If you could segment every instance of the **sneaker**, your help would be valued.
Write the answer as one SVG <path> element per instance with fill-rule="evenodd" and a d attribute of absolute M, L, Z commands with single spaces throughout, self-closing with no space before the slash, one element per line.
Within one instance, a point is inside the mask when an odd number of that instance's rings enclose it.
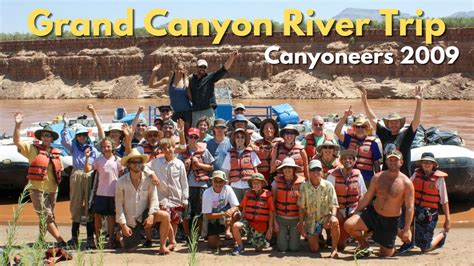
<path fill-rule="evenodd" d="M 372 253 L 373 250 L 372 249 L 367 247 L 362 249 L 357 248 L 355 253 L 354 256 L 355 259 L 360 259 L 369 257 Z"/>
<path fill-rule="evenodd" d="M 90 250 L 91 249 L 96 249 L 96 246 L 95 242 L 93 238 L 88 238 L 90 239 L 87 239 L 85 248 Z"/>
<path fill-rule="evenodd" d="M 69 244 L 64 241 L 60 242 L 58 242 L 57 245 L 58 248 L 62 248 L 67 249 L 68 245 Z"/>
<path fill-rule="evenodd" d="M 408 243 L 403 243 L 398 250 L 398 252 L 399 254 L 403 254 L 414 248 L 414 242 L 412 241 Z"/>
<path fill-rule="evenodd" d="M 73 250 L 77 249 L 78 245 L 78 239 L 76 238 L 70 238 L 72 239 L 68 240 L 66 244 L 68 250 L 69 249 Z"/>
<path fill-rule="evenodd" d="M 143 247 L 146 248 L 151 248 L 152 246 L 152 241 L 147 239 L 143 244 Z"/>
<path fill-rule="evenodd" d="M 116 247 L 116 240 L 111 238 L 109 238 L 109 239 L 106 246 L 107 249 L 115 249 Z"/>
<path fill-rule="evenodd" d="M 442 229 L 441 234 L 443 234 L 444 238 L 438 243 L 437 247 L 443 247 L 445 243 L 447 237 L 447 233 L 444 229 L 443 231 Z"/>
<path fill-rule="evenodd" d="M 241 255 L 244 251 L 245 250 L 243 246 L 237 245 L 239 246 L 235 246 L 232 252 L 232 255 Z"/>

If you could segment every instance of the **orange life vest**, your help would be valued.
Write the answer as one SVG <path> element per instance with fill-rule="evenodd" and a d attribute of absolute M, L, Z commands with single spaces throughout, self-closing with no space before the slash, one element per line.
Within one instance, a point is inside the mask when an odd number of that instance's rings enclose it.
<path fill-rule="evenodd" d="M 303 168 L 304 170 L 303 156 L 302 158 L 301 153 L 304 148 L 304 147 L 298 144 L 295 144 L 290 150 L 285 147 L 285 143 L 284 142 L 280 142 L 276 144 L 277 160 L 283 161 L 286 157 L 290 157 L 294 159 L 296 165 L 300 166 L 301 167 L 294 172 L 299 173 L 304 173 Z"/>
<path fill-rule="evenodd" d="M 297 201 L 300 193 L 299 191 L 301 184 L 305 181 L 304 177 L 297 175 L 295 175 L 292 183 L 288 184 L 287 183 L 283 175 L 279 174 L 275 179 L 277 187 L 276 191 L 275 200 L 276 204 L 275 205 L 276 213 L 281 216 L 298 217 L 298 210 Z"/>
<path fill-rule="evenodd" d="M 374 166 L 374 162 L 372 158 L 372 153 L 371 146 L 374 141 L 375 141 L 376 137 L 372 136 L 367 136 L 361 144 L 358 139 L 353 135 L 349 135 L 351 139 L 351 141 L 349 144 L 348 149 L 352 149 L 357 151 L 357 158 L 355 166 L 355 168 L 362 170 L 369 171 L 373 171 L 374 169 L 373 164 Z"/>
<path fill-rule="evenodd" d="M 255 140 L 255 144 L 258 148 L 257 150 L 256 148 L 256 153 L 259 158 L 261 162 L 257 167 L 259 173 L 266 174 L 270 173 L 271 158 L 272 152 L 274 147 L 277 143 L 282 141 L 282 139 L 280 138 L 275 138 L 270 142 L 264 139 L 260 139 L 256 141 Z"/>
<path fill-rule="evenodd" d="M 254 190 L 247 191 L 245 197 L 247 198 L 245 207 L 244 212 L 244 219 L 248 221 L 255 221 L 268 222 L 270 217 L 270 207 L 268 203 L 269 198 L 272 196 L 271 192 L 265 189 L 264 189 L 262 193 L 258 196 L 256 194 Z"/>
<path fill-rule="evenodd" d="M 316 159 L 320 161 L 322 165 L 323 177 L 325 180 L 330 173 L 332 169 L 333 170 L 340 166 L 341 166 L 341 164 L 338 158 L 336 156 L 331 162 L 327 162 L 322 159 L 322 156 L 318 155 L 316 155 L 311 159 Z"/>
<path fill-rule="evenodd" d="M 144 148 L 144 154 L 148 155 L 149 159 L 150 160 L 154 159 L 163 155 L 160 149 L 155 147 L 148 143 L 145 143 L 138 145 Z"/>
<path fill-rule="evenodd" d="M 241 156 L 234 147 L 229 150 L 230 158 L 230 165 L 229 178 L 229 182 L 233 183 L 234 182 L 238 182 L 239 180 L 246 181 L 250 179 L 251 175 L 255 173 L 254 167 L 252 161 L 251 154 L 254 150 L 248 147 L 243 150 Z"/>
<path fill-rule="evenodd" d="M 53 167 L 54 175 L 58 184 L 61 182 L 61 174 L 62 166 L 60 158 L 61 152 L 58 148 L 51 148 L 51 151 L 49 153 L 42 145 L 33 144 L 36 148 L 39 154 L 31 162 L 28 169 L 27 179 L 30 180 L 42 181 L 47 179 L 48 168 L 50 161 Z"/>
<path fill-rule="evenodd" d="M 342 168 L 337 168 L 331 173 L 335 178 L 335 190 L 338 198 L 339 208 L 356 208 L 361 195 L 359 188 L 358 178 L 360 174 L 360 170 L 356 169 L 352 169 L 350 177 L 344 178 L 342 172 Z"/>
<path fill-rule="evenodd" d="M 415 178 L 413 181 L 415 192 L 415 204 L 430 208 L 437 209 L 439 205 L 440 201 L 439 191 L 436 186 L 437 179 L 441 178 L 445 178 L 448 176 L 447 173 L 437 170 L 428 177 L 424 174 L 424 171 L 420 168 L 415 169 Z"/>
<path fill-rule="evenodd" d="M 191 156 L 191 154 L 188 146 L 185 152 L 181 153 L 184 162 L 187 167 L 188 172 L 192 170 L 196 181 L 205 181 L 209 180 L 209 172 L 204 170 L 200 168 L 195 167 L 192 163 L 192 158 L 197 158 L 201 164 L 202 162 L 203 164 L 203 159 L 202 157 L 205 151 L 207 146 L 206 143 L 197 143 L 197 148 L 195 152 Z"/>
<path fill-rule="evenodd" d="M 305 135 L 306 145 L 305 150 L 307 154 L 308 158 L 311 158 L 317 154 L 316 149 L 317 145 L 316 145 L 314 132 L 310 132 Z M 325 132 L 323 134 L 324 138 L 323 142 L 326 141 L 333 141 L 334 138 L 332 134 Z"/>

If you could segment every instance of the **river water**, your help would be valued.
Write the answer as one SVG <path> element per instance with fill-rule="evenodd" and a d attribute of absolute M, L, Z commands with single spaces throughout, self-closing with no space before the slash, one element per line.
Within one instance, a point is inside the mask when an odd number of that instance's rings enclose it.
<path fill-rule="evenodd" d="M 115 107 L 124 106 L 128 112 L 135 112 L 139 106 L 158 105 L 168 103 L 168 99 L 122 99 L 118 100 L 112 99 L 77 99 L 72 100 L 0 100 L 0 132 L 12 133 L 14 125 L 13 114 L 19 110 L 25 115 L 23 127 L 27 126 L 31 122 L 52 120 L 57 115 L 67 113 L 69 118 L 88 113 L 86 109 L 87 104 L 92 103 L 104 122 L 110 122 L 113 117 Z M 423 100 L 422 123 L 426 128 L 436 126 L 443 130 L 456 130 L 463 138 L 470 149 L 474 149 L 474 101 Z M 330 113 L 342 114 L 344 110 L 350 106 L 355 113 L 363 113 L 363 108 L 360 99 L 346 100 L 301 100 L 297 99 L 281 100 L 264 100 L 234 99 L 234 104 L 240 102 L 246 105 L 274 105 L 286 102 L 292 105 L 299 114 L 301 119 L 309 119 L 316 114 L 326 115 Z M 407 117 L 407 123 L 411 121 L 415 108 L 416 100 L 397 100 L 376 99 L 368 101 L 379 118 L 391 112 L 398 112 L 402 115 Z"/>

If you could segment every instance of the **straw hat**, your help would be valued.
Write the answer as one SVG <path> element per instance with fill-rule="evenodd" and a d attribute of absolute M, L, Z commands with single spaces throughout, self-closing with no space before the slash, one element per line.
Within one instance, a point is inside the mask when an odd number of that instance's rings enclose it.
<path fill-rule="evenodd" d="M 353 127 L 355 126 L 359 126 L 364 125 L 368 128 L 366 129 L 370 128 L 370 124 L 369 120 L 365 117 L 363 116 L 359 116 L 361 117 L 357 117 L 354 121 L 351 126 Z"/>
<path fill-rule="evenodd" d="M 322 148 L 326 146 L 330 146 L 333 147 L 334 151 L 334 155 L 335 154 L 337 155 L 340 149 L 340 147 L 339 145 L 332 142 L 333 141 L 325 140 L 321 145 L 317 146 L 317 151 L 320 155 L 322 151 Z"/>
<path fill-rule="evenodd" d="M 406 119 L 407 118 L 403 117 L 397 113 L 390 113 L 389 115 L 383 118 L 383 120 L 385 127 L 388 127 L 388 122 L 390 121 L 399 120 L 400 122 L 400 126 L 403 127 L 405 125 Z"/>
<path fill-rule="evenodd" d="M 356 150 L 350 149 L 344 149 L 346 150 L 341 150 L 340 153 L 340 158 L 342 158 L 346 156 L 353 156 L 351 157 L 356 158 L 358 153 Z"/>
<path fill-rule="evenodd" d="M 287 157 L 282 161 L 281 165 L 276 169 L 279 170 L 285 167 L 291 167 L 295 168 L 300 169 L 301 167 L 297 165 L 296 164 L 293 158 L 289 157 Z"/>
<path fill-rule="evenodd" d="M 131 150 L 131 151 L 128 155 L 122 158 L 121 161 L 122 166 L 127 166 L 129 160 L 138 158 L 142 160 L 144 162 L 142 163 L 147 163 L 149 159 L 148 155 L 144 154 L 142 154 L 135 148 Z"/>
<path fill-rule="evenodd" d="M 57 140 L 59 138 L 59 134 L 52 129 L 49 125 L 47 125 L 42 129 L 36 130 L 34 134 L 36 138 L 36 139 L 40 140 L 43 133 L 46 132 L 51 133 L 52 137 L 53 137 L 53 141 Z"/>
<path fill-rule="evenodd" d="M 283 137 L 284 133 L 289 131 L 294 133 L 297 137 L 299 135 L 299 131 L 297 130 L 295 126 L 291 125 L 287 125 L 282 129 L 280 131 L 280 137 Z"/>

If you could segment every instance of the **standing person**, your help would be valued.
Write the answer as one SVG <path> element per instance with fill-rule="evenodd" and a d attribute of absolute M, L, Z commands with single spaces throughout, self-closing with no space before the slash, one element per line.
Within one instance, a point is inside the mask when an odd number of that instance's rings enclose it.
<path fill-rule="evenodd" d="M 174 115 L 173 108 L 169 105 L 162 105 L 157 107 L 160 113 L 160 117 L 163 119 L 164 122 L 171 121 L 176 128 L 176 123 L 173 119 L 173 113 Z"/>
<path fill-rule="evenodd" d="M 184 209 L 188 204 L 189 193 L 188 180 L 184 163 L 175 157 L 175 145 L 171 139 L 166 138 L 161 140 L 160 147 L 164 156 L 151 160 L 148 165 L 160 179 L 160 184 L 158 188 L 159 193 L 160 209 L 167 211 L 170 215 L 170 219 L 172 227 L 169 236 L 170 244 L 168 247 L 172 252 L 176 245 L 175 236 L 178 224 L 182 222 L 182 214 Z M 147 246 L 151 246 L 151 237 L 150 238 L 149 242 L 145 242 Z M 151 231 L 148 233 L 151 235 Z"/>
<path fill-rule="evenodd" d="M 243 219 L 233 224 L 232 230 L 235 243 L 232 253 L 234 255 L 241 255 L 244 251 L 241 234 L 241 229 L 247 233 L 247 242 L 253 245 L 257 251 L 261 251 L 265 248 L 270 246 L 269 241 L 271 239 L 273 232 L 274 207 L 273 198 L 270 190 L 264 189 L 268 184 L 263 175 L 259 173 L 254 173 L 248 181 L 251 188 L 245 195 L 241 205 Z"/>
<path fill-rule="evenodd" d="M 235 130 L 240 128 L 245 130 L 250 137 L 251 141 L 253 142 L 262 138 L 261 137 L 257 132 L 256 133 L 250 124 L 250 121 L 243 115 L 238 113 L 230 123 L 231 127 L 230 133 L 234 132 Z"/>
<path fill-rule="evenodd" d="M 210 123 L 208 118 L 206 117 L 201 117 L 197 122 L 196 124 L 198 129 L 199 129 L 200 134 L 199 137 L 199 142 L 206 142 L 213 138 L 212 137 L 209 133 L 208 135 L 208 131 L 210 127 Z"/>
<path fill-rule="evenodd" d="M 189 236 L 190 225 L 195 217 L 199 217 L 198 223 L 198 227 L 201 228 L 202 222 L 201 216 L 202 198 L 202 194 L 207 188 L 210 175 L 213 170 L 213 165 L 214 159 L 210 152 L 207 149 L 205 143 L 198 142 L 199 138 L 199 130 L 195 128 L 190 128 L 188 131 L 188 144 L 185 151 L 178 156 L 184 163 L 188 178 L 189 190 L 189 204 L 186 211 L 186 216 L 183 221 L 183 228 L 186 234 Z"/>
<path fill-rule="evenodd" d="M 335 190 L 331 183 L 323 179 L 321 162 L 318 160 L 311 160 L 309 167 L 310 177 L 308 182 L 302 183 L 300 190 L 300 194 L 298 198 L 299 214 L 299 221 L 297 226 L 298 230 L 303 237 L 307 237 L 311 252 L 319 252 L 319 235 L 322 233 L 322 229 L 330 229 L 332 242 L 330 258 L 338 258 L 337 247 L 340 233 L 338 221 L 336 217 L 337 209 L 339 207 Z"/>
<path fill-rule="evenodd" d="M 36 139 L 41 140 L 40 144 L 28 144 L 20 140 L 20 130 L 23 119 L 23 114 L 18 112 L 14 114 L 15 126 L 13 134 L 13 140 L 19 152 L 28 159 L 30 165 L 28 169 L 27 180 L 28 178 L 29 193 L 34 209 L 40 218 L 45 216 L 47 231 L 54 237 L 57 242 L 58 247 L 66 247 L 67 245 L 59 231 L 55 220 L 54 209 L 57 197 L 58 185 L 61 180 L 61 172 L 63 168 L 61 163 L 60 156 L 61 152 L 59 149 L 51 147 L 52 143 L 59 138 L 59 134 L 52 130 L 51 126 L 46 126 L 42 129 L 36 130 L 34 134 Z"/>
<path fill-rule="evenodd" d="M 445 243 L 447 234 L 450 229 L 450 212 L 449 208 L 448 197 L 445 180 L 448 176 L 445 172 L 438 170 L 438 164 L 433 154 L 429 152 L 425 152 L 417 163 L 418 167 L 410 179 L 413 182 L 415 191 L 414 237 L 412 243 L 405 243 L 400 248 L 400 252 L 406 252 L 415 245 L 419 247 L 424 252 L 430 251 L 438 247 L 442 247 Z M 434 237 L 434 231 L 438 222 L 439 208 L 439 204 L 441 204 L 445 217 L 445 221 L 443 225 L 444 230 Z"/>
<path fill-rule="evenodd" d="M 308 158 L 313 158 L 317 153 L 317 147 L 328 141 L 332 142 L 333 144 L 337 144 L 337 141 L 332 133 L 324 131 L 324 120 L 321 116 L 317 115 L 312 118 L 312 132 L 306 134 L 304 139 L 302 140 L 301 145 L 304 146 L 305 150 L 307 154 Z"/>
<path fill-rule="evenodd" d="M 222 169 L 224 172 L 228 173 L 230 185 L 235 193 L 240 203 L 249 187 L 248 182 L 252 174 L 257 173 L 257 167 L 261 162 L 253 149 L 249 147 L 250 140 L 248 135 L 244 129 L 239 128 L 233 132 L 231 139 L 232 147 L 228 152 L 223 164 Z"/>
<path fill-rule="evenodd" d="M 187 76 L 187 71 L 184 66 L 183 62 L 177 62 L 174 66 L 174 71 L 171 71 L 169 77 L 165 77 L 156 82 L 156 77 L 157 73 L 161 66 L 161 64 L 157 64 L 153 69 L 149 81 L 149 88 L 156 88 L 167 83 L 168 93 L 170 99 L 170 103 L 171 107 L 174 111 L 172 118 L 175 122 L 179 119 L 183 119 L 185 123 L 185 128 L 186 132 L 191 126 L 192 118 L 192 107 L 187 92 L 189 85 L 189 80 Z"/>
<path fill-rule="evenodd" d="M 298 251 L 299 247 L 300 235 L 297 228 L 299 213 L 299 208 L 297 202 L 300 192 L 300 187 L 304 182 L 304 177 L 295 173 L 300 168 L 291 157 L 286 157 L 277 169 L 282 171 L 282 174 L 278 174 L 272 184 L 272 192 L 274 196 L 275 207 L 276 213 L 274 221 L 274 230 L 277 234 L 277 247 L 280 252 L 293 251 Z"/>
<path fill-rule="evenodd" d="M 349 238 L 349 234 L 344 229 L 344 224 L 347 219 L 353 215 L 360 199 L 367 191 L 362 174 L 359 170 L 353 168 L 355 164 L 357 152 L 354 150 L 342 150 L 340 159 L 343 167 L 336 168 L 327 178 L 327 181 L 331 183 L 335 188 L 336 193 L 339 206 L 337 214 L 337 218 L 339 221 L 340 232 L 339 243 L 337 244 L 339 252 L 345 249 L 347 239 Z"/>
<path fill-rule="evenodd" d="M 273 151 L 272 155 L 271 168 L 270 173 L 276 173 L 277 169 L 285 158 L 289 157 L 293 158 L 295 162 L 299 167 L 297 170 L 298 174 L 304 175 L 305 179 L 307 179 L 309 175 L 308 170 L 308 158 L 304 149 L 296 140 L 296 136 L 299 136 L 299 132 L 293 125 L 288 125 L 280 130 L 280 135 L 284 141 L 277 143 Z"/>
<path fill-rule="evenodd" d="M 316 159 L 320 161 L 322 165 L 323 174 L 323 178 L 326 179 L 330 172 L 340 166 L 339 151 L 339 145 L 335 144 L 331 141 L 326 141 L 317 147 L 317 154 L 313 156 L 313 159 Z"/>
<path fill-rule="evenodd" d="M 410 171 L 409 165 L 411 160 L 411 145 L 416 134 L 417 129 L 420 125 L 422 108 L 423 90 L 420 86 L 416 86 L 415 91 L 416 107 L 413 120 L 408 128 L 404 128 L 405 124 L 406 118 L 396 113 L 392 113 L 383 118 L 383 125 L 377 121 L 377 117 L 368 104 L 366 88 L 358 87 L 361 91 L 363 105 L 367 116 L 371 125 L 376 131 L 376 133 L 382 142 L 384 154 L 391 150 L 395 149 L 400 150 L 403 156 L 404 160 L 401 170 L 405 175 L 409 175 Z M 384 162 L 383 170 L 389 169 Z"/>
<path fill-rule="evenodd" d="M 213 169 L 216 170 L 222 170 L 222 166 L 228 152 L 232 147 L 230 140 L 226 135 L 227 131 L 227 128 L 225 120 L 219 118 L 214 121 L 213 129 L 214 137 L 207 142 L 207 148 L 211 154 L 214 158 Z"/>
<path fill-rule="evenodd" d="M 132 134 L 131 144 L 132 148 L 136 147 L 144 141 L 145 141 L 145 133 L 148 126 L 147 123 L 146 119 L 142 117 L 140 117 L 143 112 L 144 112 L 145 108 L 144 106 L 139 106 L 138 110 L 135 116 L 131 126 L 132 131 L 131 136 Z"/>
<path fill-rule="evenodd" d="M 165 246 L 170 230 L 170 215 L 165 211 L 160 211 L 159 206 L 158 195 L 156 187 L 144 171 L 144 165 L 148 160 L 148 156 L 140 153 L 134 148 L 130 153 L 121 160 L 122 166 L 126 166 L 130 171 L 118 179 L 116 186 L 115 197 L 116 217 L 116 221 L 120 226 L 123 238 L 121 242 L 126 250 L 130 251 L 137 248 L 142 238 L 140 232 L 143 228 L 150 231 L 154 223 L 160 223 L 160 248 L 159 253 L 164 255 L 170 253 L 169 249 Z"/>
<path fill-rule="evenodd" d="M 209 248 L 214 249 L 219 247 L 220 235 L 231 228 L 234 222 L 239 220 L 240 216 L 239 207 L 239 203 L 233 190 L 230 186 L 226 185 L 227 181 L 227 175 L 222 171 L 217 170 L 212 173 L 212 187 L 206 189 L 203 194 L 202 209 L 203 214 L 208 221 L 207 235 L 208 245 Z"/>
<path fill-rule="evenodd" d="M 98 157 L 99 152 L 94 146 L 88 135 L 88 130 L 84 127 L 80 127 L 75 130 L 75 136 L 73 140 L 70 140 L 68 129 L 64 123 L 64 127 L 61 133 L 62 137 L 61 143 L 65 149 L 69 150 L 72 156 L 73 164 L 73 169 L 69 178 L 70 184 L 70 189 L 69 193 L 70 199 L 70 210 L 72 222 L 71 231 L 71 240 L 68 241 L 68 245 L 72 248 L 75 248 L 79 243 L 79 231 L 81 218 L 85 217 L 87 221 L 86 227 L 87 233 L 87 239 L 86 248 L 91 249 L 95 249 L 94 232 L 94 226 L 92 218 L 89 214 L 89 200 L 93 179 L 90 173 L 84 171 L 87 159 L 92 163 Z M 89 158 L 86 156 L 85 151 L 90 150 Z"/>
<path fill-rule="evenodd" d="M 119 158 L 113 154 L 113 143 L 108 137 L 101 140 L 100 144 L 102 155 L 95 160 L 90 165 L 89 160 L 91 153 L 91 149 L 86 149 L 85 154 L 86 155 L 84 172 L 87 173 L 93 170 L 99 171 L 95 178 L 98 178 L 97 187 L 97 191 L 94 197 L 94 217 L 95 231 L 97 243 L 100 241 L 100 237 L 102 225 L 102 219 L 106 217 L 109 238 L 107 244 L 107 248 L 111 249 L 115 248 L 116 241 L 114 229 L 115 225 L 115 188 L 118 177 L 123 174 L 123 169 Z"/>
<path fill-rule="evenodd" d="M 237 115 L 241 115 L 246 116 L 246 109 L 245 105 L 241 103 L 237 103 L 234 107 L 233 113 L 234 117 L 234 119 Z M 233 119 L 232 119 L 227 122 L 227 126 L 230 133 L 231 132 L 235 129 L 232 124 L 233 124 Z M 258 128 L 250 121 L 249 120 L 247 126 L 248 126 L 255 131 Z"/>
<path fill-rule="evenodd" d="M 196 126 L 196 121 L 198 121 L 200 117 L 205 116 L 209 118 L 211 125 L 215 118 L 214 109 L 217 107 L 214 89 L 215 83 L 223 77 L 232 66 L 234 61 L 238 55 L 238 53 L 235 49 L 231 54 L 229 58 L 221 68 L 215 72 L 207 73 L 208 64 L 206 60 L 200 58 L 197 62 L 197 71 L 189 79 L 189 87 L 188 96 L 192 102 L 193 108 L 192 117 L 193 125 Z"/>
<path fill-rule="evenodd" d="M 254 149 L 256 152 L 261 162 L 257 168 L 259 173 L 263 174 L 267 182 L 267 184 L 271 184 L 273 181 L 273 176 L 270 176 L 272 153 L 276 144 L 284 140 L 279 137 L 279 128 L 277 123 L 273 118 L 269 118 L 262 121 L 260 127 L 260 134 L 262 139 L 255 141 Z"/>
<path fill-rule="evenodd" d="M 375 136 L 369 136 L 370 126 L 369 121 L 364 117 L 358 117 L 351 125 L 353 129 L 354 133 L 342 133 L 342 128 L 349 116 L 352 115 L 351 107 L 345 111 L 343 116 L 336 126 L 335 133 L 338 136 L 341 146 L 347 149 L 352 149 L 358 152 L 355 168 L 361 170 L 366 185 L 370 184 L 372 178 L 374 174 L 380 172 L 380 161 L 382 156 L 379 145 L 379 139 Z"/>
<path fill-rule="evenodd" d="M 362 198 L 359 203 L 352 216 L 345 222 L 344 227 L 347 232 L 359 242 L 359 249 L 356 254 L 357 257 L 362 257 L 370 255 L 369 245 L 366 239 L 364 232 L 373 232 L 372 239 L 380 245 L 380 256 L 393 256 L 395 251 L 394 246 L 398 228 L 398 222 L 401 212 L 401 208 L 404 204 L 406 213 L 404 223 L 405 225 L 400 234 L 402 241 L 406 243 L 410 241 L 411 235 L 410 226 L 413 218 L 414 210 L 414 186 L 408 177 L 399 171 L 403 163 L 403 158 L 401 152 L 394 150 L 387 155 L 386 160 L 389 169 L 376 174 L 373 179 L 366 194 Z M 364 210 L 360 215 L 356 213 Z M 373 201 L 373 206 L 369 204 Z"/>
<path fill-rule="evenodd" d="M 150 126 L 146 129 L 144 137 L 145 141 L 138 145 L 136 148 L 141 154 L 145 154 L 149 156 L 149 160 L 153 160 L 163 154 L 162 153 L 159 147 L 160 145 L 160 141 L 163 137 L 163 132 L 158 130 L 155 126 Z M 127 150 L 131 148 L 132 147 L 128 147 Z"/>
<path fill-rule="evenodd" d="M 124 135 L 123 128 L 128 125 L 124 124 L 118 124 L 116 123 L 109 126 L 108 137 L 113 141 L 114 145 L 114 154 L 119 157 L 124 157 L 126 154 L 126 146 L 124 142 L 123 143 L 124 137 Z"/>

